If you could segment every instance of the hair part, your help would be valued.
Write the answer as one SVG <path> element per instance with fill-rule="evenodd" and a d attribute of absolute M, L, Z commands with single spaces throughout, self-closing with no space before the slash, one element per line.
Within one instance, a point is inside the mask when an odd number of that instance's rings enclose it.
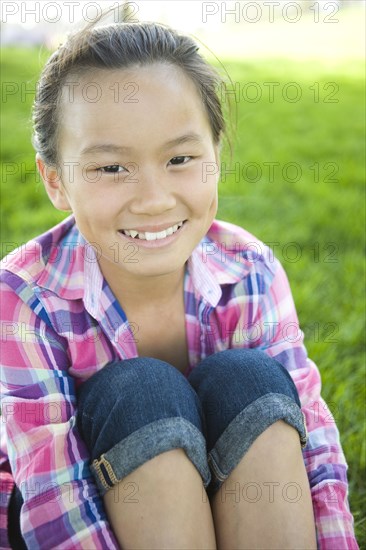
<path fill-rule="evenodd" d="M 98 69 L 110 70 L 125 69 L 134 66 L 144 66 L 155 63 L 169 63 L 180 68 L 195 84 L 207 113 L 214 143 L 219 144 L 226 129 L 225 122 L 218 91 L 223 81 L 216 71 L 198 52 L 198 46 L 191 37 L 183 35 L 168 27 L 157 23 L 115 23 L 97 27 L 100 18 L 68 37 L 67 41 L 49 58 L 41 74 L 38 84 L 33 109 L 33 129 L 32 144 L 45 163 L 50 166 L 60 166 L 58 142 L 62 91 L 64 85 L 69 77 L 80 78 L 89 72 Z"/>

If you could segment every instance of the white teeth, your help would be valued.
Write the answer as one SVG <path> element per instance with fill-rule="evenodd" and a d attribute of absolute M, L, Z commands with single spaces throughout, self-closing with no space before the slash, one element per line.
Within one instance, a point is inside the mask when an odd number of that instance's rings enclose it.
<path fill-rule="evenodd" d="M 145 232 L 145 239 L 149 241 L 156 240 L 157 236 L 157 233 L 155 233 Z M 143 238 L 140 233 L 139 236 L 140 239 Z"/>
<path fill-rule="evenodd" d="M 183 221 L 175 225 L 170 227 L 165 230 L 158 232 L 150 232 L 140 233 L 135 230 L 123 230 L 123 233 L 127 236 L 134 238 L 138 237 L 139 239 L 151 241 L 154 240 L 163 239 L 170 235 L 174 233 L 183 225 Z"/>

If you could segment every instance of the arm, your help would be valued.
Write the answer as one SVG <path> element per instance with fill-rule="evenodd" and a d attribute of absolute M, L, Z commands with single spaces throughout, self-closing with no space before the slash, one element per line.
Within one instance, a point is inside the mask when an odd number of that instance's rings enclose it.
<path fill-rule="evenodd" d="M 88 454 L 74 424 L 76 403 L 74 381 L 68 374 L 69 362 L 66 341 L 54 332 L 47 322 L 47 316 L 40 306 L 35 305 L 36 298 L 31 296 L 31 290 L 17 277 L 18 283 L 16 292 L 5 283 L 1 289 L 2 353 L 1 362 L 2 420 L 5 424 L 8 454 L 15 483 L 20 488 L 24 501 L 21 520 L 23 536 L 29 548 L 86 549 L 119 548 L 107 521 L 102 501 L 94 484 L 88 464 Z M 33 299 L 32 308 L 28 305 Z"/>
<path fill-rule="evenodd" d="M 280 263 L 272 258 L 270 268 L 272 281 L 268 290 L 262 297 L 256 319 L 262 329 L 261 348 L 277 360 L 289 371 L 297 388 L 305 417 L 308 431 L 308 443 L 303 451 L 303 455 L 311 490 L 319 549 L 351 550 L 358 548 L 353 529 L 353 518 L 349 508 L 348 499 L 347 464 L 341 447 L 338 430 L 335 421 L 320 394 L 321 386 L 320 374 L 316 365 L 308 358 L 303 342 L 303 334 L 299 329 L 298 319 L 287 277 Z"/>

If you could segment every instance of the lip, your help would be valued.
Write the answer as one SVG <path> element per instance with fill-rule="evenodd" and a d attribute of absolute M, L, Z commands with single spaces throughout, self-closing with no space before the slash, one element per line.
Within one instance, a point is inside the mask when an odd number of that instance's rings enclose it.
<path fill-rule="evenodd" d="M 118 235 L 124 240 L 130 243 L 137 245 L 137 247 L 145 248 L 146 249 L 161 248 L 170 244 L 179 238 L 180 234 L 184 231 L 187 224 L 187 220 L 185 220 L 182 226 L 174 233 L 170 235 L 163 239 L 153 240 L 149 241 L 144 239 L 133 238 L 126 235 L 120 231 L 118 231 Z M 141 232 L 149 231 L 154 232 L 161 231 L 172 226 L 167 224 L 159 226 L 147 226 L 143 229 L 141 229 Z M 149 229 L 146 227 L 155 228 L 153 229 Z"/>

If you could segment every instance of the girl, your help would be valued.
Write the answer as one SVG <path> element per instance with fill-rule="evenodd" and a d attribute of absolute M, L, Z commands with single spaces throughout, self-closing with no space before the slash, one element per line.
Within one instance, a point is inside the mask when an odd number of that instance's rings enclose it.
<path fill-rule="evenodd" d="M 1 375 L 3 390 L 3 484 L 11 498 L 2 500 L 8 516 L 8 535 L 13 548 L 157 549 L 242 548 L 357 548 L 347 498 L 346 464 L 335 428 L 320 396 L 320 372 L 306 355 L 286 275 L 265 245 L 239 227 L 216 220 L 219 154 L 225 126 L 217 91 L 219 77 L 201 57 L 193 40 L 158 24 L 89 25 L 73 35 L 50 58 L 41 76 L 34 106 L 34 141 L 37 165 L 53 206 L 73 213 L 66 220 L 5 258 L 2 263 L 3 351 Z M 317 403 L 320 416 L 313 415 Z"/>

